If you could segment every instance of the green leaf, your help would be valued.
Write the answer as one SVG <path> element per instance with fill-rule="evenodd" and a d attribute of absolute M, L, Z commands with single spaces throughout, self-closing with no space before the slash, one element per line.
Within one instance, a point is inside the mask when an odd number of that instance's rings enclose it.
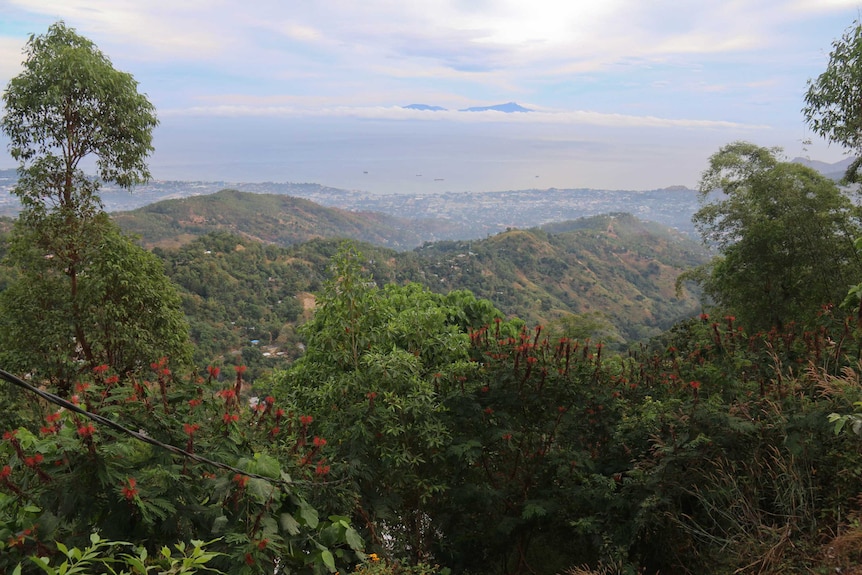
<path fill-rule="evenodd" d="M 212 530 L 212 534 L 217 534 L 222 533 L 228 524 L 228 518 L 223 515 L 216 518 L 213 523 Z"/>
<path fill-rule="evenodd" d="M 328 549 L 321 552 L 321 558 L 324 564 L 329 570 L 331 572 L 336 572 L 335 560 L 333 554 Z"/>
<path fill-rule="evenodd" d="M 299 505 L 299 517 L 309 528 L 316 529 L 319 523 L 319 516 L 317 510 L 306 502 L 302 500 Z"/>
<path fill-rule="evenodd" d="M 546 515 L 548 511 L 542 505 L 535 503 L 527 503 L 524 507 L 521 516 L 524 519 L 528 519 L 542 517 Z"/>
<path fill-rule="evenodd" d="M 34 563 L 46 573 L 49 575 L 56 575 L 56 570 L 51 567 L 48 561 L 48 558 L 36 557 L 30 557 L 31 561 Z"/>
<path fill-rule="evenodd" d="M 282 530 L 287 532 L 291 535 L 295 535 L 299 534 L 300 530 L 300 525 L 292 515 L 288 513 L 282 513 L 279 519 L 279 523 Z"/>
<path fill-rule="evenodd" d="M 345 532 L 345 539 L 348 545 L 355 551 L 360 551 L 364 550 L 364 542 L 361 537 L 356 530 L 349 526 Z"/>

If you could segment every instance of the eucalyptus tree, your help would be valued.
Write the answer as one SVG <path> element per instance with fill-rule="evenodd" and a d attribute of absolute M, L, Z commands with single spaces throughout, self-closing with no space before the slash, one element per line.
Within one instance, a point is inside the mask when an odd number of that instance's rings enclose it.
<path fill-rule="evenodd" d="M 188 355 L 188 333 L 173 288 L 143 250 L 121 234 L 104 211 L 98 191 L 102 182 L 112 182 L 127 190 L 150 177 L 146 159 L 152 151 L 152 130 L 158 123 L 153 105 L 138 90 L 133 75 L 118 71 L 94 43 L 58 21 L 44 34 L 31 36 L 24 49 L 23 71 L 9 82 L 3 94 L 4 113 L 0 128 L 9 137 L 9 152 L 19 163 L 19 180 L 13 192 L 21 200 L 22 210 L 13 233 L 7 261 L 19 271 L 19 280 L 3 293 L 0 303 L 0 337 L 6 365 L 49 379 L 67 392 L 75 372 L 106 363 L 122 371 L 134 366 L 129 358 L 139 353 L 169 355 L 181 361 Z M 96 176 L 88 176 L 82 168 L 91 162 Z M 93 319 L 98 314 L 110 318 L 110 324 Z M 154 303 L 153 296 L 164 297 L 164 306 Z M 137 357 L 138 361 L 152 361 L 159 357 Z M 120 306 L 105 314 L 108 304 Z"/>

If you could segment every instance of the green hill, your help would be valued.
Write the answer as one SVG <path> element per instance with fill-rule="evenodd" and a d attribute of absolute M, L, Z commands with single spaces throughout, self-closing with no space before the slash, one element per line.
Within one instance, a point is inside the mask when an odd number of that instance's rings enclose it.
<path fill-rule="evenodd" d="M 686 292 L 677 298 L 674 286 L 679 273 L 705 261 L 706 255 L 699 245 L 659 225 L 643 222 L 625 213 L 595 217 L 526 230 L 510 230 L 482 240 L 434 242 L 404 253 L 362 242 L 359 247 L 366 259 L 365 266 L 378 283 L 415 281 L 441 292 L 468 288 L 479 297 L 489 299 L 506 314 L 562 330 L 580 329 L 606 340 L 629 343 L 658 334 L 679 319 L 699 312 L 696 295 Z M 258 241 L 248 233 L 241 235 L 220 231 L 198 237 L 178 248 L 157 248 L 153 251 L 165 260 L 169 276 L 182 287 L 184 303 L 198 350 L 198 362 L 246 363 L 256 370 L 268 369 L 299 355 L 302 346 L 294 328 L 313 310 L 313 294 L 327 276 L 329 263 L 341 240 L 321 238 L 284 247 Z M 225 215 L 224 229 L 238 229 L 242 226 Z"/>
<path fill-rule="evenodd" d="M 310 201 L 290 196 L 252 193 L 229 190 L 223 190 L 214 194 L 162 201 L 132 211 L 115 213 L 111 216 L 125 232 L 138 235 L 146 246 L 177 247 L 210 232 L 225 231 L 262 242 L 278 244 L 284 246 L 320 238 L 345 238 L 403 250 L 420 245 L 424 238 L 450 233 L 460 226 L 440 219 L 410 220 L 378 213 L 356 212 L 324 207 Z"/>
<path fill-rule="evenodd" d="M 696 314 L 699 308 L 696 295 L 686 292 L 677 297 L 674 285 L 680 272 L 705 262 L 708 256 L 700 245 L 658 224 L 644 222 L 626 213 L 580 219 L 527 230 L 510 230 L 483 240 L 467 242 L 437 242 L 414 250 L 421 270 L 414 279 L 441 291 L 464 288 L 492 301 L 503 311 L 531 322 L 548 324 L 572 314 L 600 316 L 610 321 L 619 336 L 629 342 L 655 335 L 681 318 Z"/>

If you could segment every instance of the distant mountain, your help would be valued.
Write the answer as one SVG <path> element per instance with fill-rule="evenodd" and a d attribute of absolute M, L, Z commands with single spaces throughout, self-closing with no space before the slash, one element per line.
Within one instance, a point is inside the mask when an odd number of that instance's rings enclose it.
<path fill-rule="evenodd" d="M 458 111 L 467 112 L 497 111 L 506 113 L 525 112 L 531 112 L 532 110 L 521 106 L 514 102 L 507 103 L 489 106 L 473 107 L 460 110 Z"/>
<path fill-rule="evenodd" d="M 411 104 L 403 107 L 404 109 L 408 109 L 426 111 L 446 111 L 447 109 L 443 107 L 434 105 L 420 104 Z"/>
<path fill-rule="evenodd" d="M 842 180 L 848 167 L 857 158 L 853 157 L 849 157 L 834 163 L 829 163 L 801 157 L 795 157 L 792 162 L 801 164 L 814 169 L 825 176 L 837 181 Z"/>
<path fill-rule="evenodd" d="M 214 232 L 227 232 L 265 243 L 285 246 L 322 238 L 352 239 L 399 250 L 411 249 L 435 237 L 452 237 L 452 233 L 463 237 L 468 233 L 461 224 L 440 219 L 405 218 L 372 212 L 352 212 L 342 209 L 322 206 L 309 200 L 283 195 L 261 194 L 228 189 L 212 194 L 160 201 L 131 211 L 112 213 L 111 217 L 126 232 L 139 236 L 145 246 L 171 247 L 185 244 L 197 237 Z"/>

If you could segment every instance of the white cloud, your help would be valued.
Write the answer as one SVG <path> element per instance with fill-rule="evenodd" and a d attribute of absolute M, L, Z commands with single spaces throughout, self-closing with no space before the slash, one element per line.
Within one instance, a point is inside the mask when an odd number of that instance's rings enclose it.
<path fill-rule="evenodd" d="M 5 78 L 11 78 L 18 74 L 22 70 L 21 63 L 24 58 L 22 51 L 23 46 L 20 40 L 16 38 L 0 37 L 0 79 Z"/>
<path fill-rule="evenodd" d="M 620 114 L 613 114 L 582 110 L 576 111 L 534 111 L 526 113 L 506 113 L 494 111 L 466 112 L 451 110 L 433 112 L 395 107 L 372 106 L 366 107 L 337 106 L 331 107 L 304 108 L 297 106 L 269 106 L 236 104 L 194 107 L 186 109 L 163 110 L 160 115 L 167 116 L 274 117 L 290 118 L 309 117 L 313 118 L 338 117 L 364 119 L 442 121 L 473 123 L 500 123 L 550 125 L 583 125 L 636 128 L 672 128 L 722 130 L 766 130 L 769 126 L 726 121 L 694 119 L 680 119 Z"/>
<path fill-rule="evenodd" d="M 134 0 L 42 0 L 36 3 L 25 0 L 9 0 L 14 4 L 27 11 L 64 20 L 70 26 L 79 28 L 79 32 L 108 40 L 118 47 L 128 46 L 129 51 L 148 59 L 169 56 L 180 59 L 207 57 L 225 50 L 229 46 L 231 35 L 219 20 L 209 17 L 223 9 L 227 15 L 242 5 L 221 0 L 184 0 L 180 2 L 169 0 L 149 0 L 145 2 Z"/>

